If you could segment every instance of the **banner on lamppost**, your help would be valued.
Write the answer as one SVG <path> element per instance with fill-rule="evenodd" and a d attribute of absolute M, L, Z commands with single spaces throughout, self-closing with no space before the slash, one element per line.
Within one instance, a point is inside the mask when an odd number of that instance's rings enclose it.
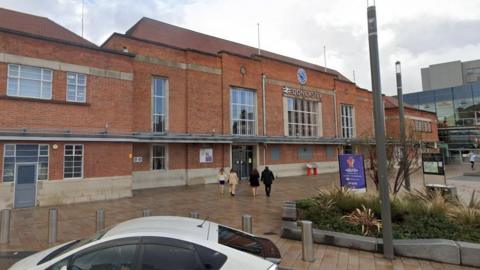
<path fill-rule="evenodd" d="M 353 191 L 366 192 L 366 180 L 364 164 L 364 159 L 363 155 L 349 154 L 343 154 L 338 155 L 340 178 L 340 185 L 343 187 L 347 187 L 353 190 Z"/>

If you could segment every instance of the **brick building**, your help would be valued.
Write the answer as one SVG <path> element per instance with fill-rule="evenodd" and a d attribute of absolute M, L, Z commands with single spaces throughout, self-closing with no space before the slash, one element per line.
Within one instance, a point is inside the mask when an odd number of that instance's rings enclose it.
<path fill-rule="evenodd" d="M 58 204 L 108 199 L 131 196 L 132 190 L 166 186 L 214 183 L 219 168 L 235 168 L 243 178 L 255 167 L 261 170 L 266 165 L 270 166 L 277 176 L 302 175 L 307 163 L 316 165 L 320 173 L 337 171 L 337 154 L 373 136 L 373 105 L 371 92 L 358 87 L 336 71 L 287 57 L 184 29 L 144 17 L 124 34 L 114 33 L 99 47 L 47 19 L 0 8 L 0 149 L 0 208 Z"/>

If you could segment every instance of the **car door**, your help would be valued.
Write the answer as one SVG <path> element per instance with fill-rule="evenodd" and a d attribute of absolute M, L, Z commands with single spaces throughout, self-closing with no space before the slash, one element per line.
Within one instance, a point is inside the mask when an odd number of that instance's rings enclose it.
<path fill-rule="evenodd" d="M 47 270 L 61 270 L 65 269 L 64 266 L 68 265 L 68 270 L 139 270 L 139 247 L 140 237 L 131 237 L 104 242 L 87 248 L 76 253 L 47 268 Z"/>
<path fill-rule="evenodd" d="M 185 241 L 166 237 L 144 237 L 141 242 L 140 257 L 140 270 L 216 270 L 220 269 L 227 259 L 227 257 L 223 254 L 200 245 Z"/>

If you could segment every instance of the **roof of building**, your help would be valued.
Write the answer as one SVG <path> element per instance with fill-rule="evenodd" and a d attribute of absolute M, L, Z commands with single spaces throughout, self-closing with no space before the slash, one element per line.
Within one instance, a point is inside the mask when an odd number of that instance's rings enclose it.
<path fill-rule="evenodd" d="M 396 97 L 383 96 L 384 102 L 384 109 L 395 109 L 399 107 L 398 100 Z M 404 108 L 430 113 L 436 114 L 435 113 L 417 108 L 404 102 Z"/>
<path fill-rule="evenodd" d="M 2 8 L 0 8 L 0 29 L 8 29 L 8 30 L 47 38 L 64 41 L 75 44 L 92 47 L 98 47 L 96 45 L 47 18 L 19 12 Z"/>
<path fill-rule="evenodd" d="M 227 40 L 194 31 L 169 24 L 149 18 L 143 17 L 133 26 L 126 32 L 127 36 L 159 43 L 183 49 L 192 49 L 204 52 L 216 54 L 222 51 L 231 52 L 240 55 L 249 57 L 253 55 L 258 55 L 258 48 L 256 48 Z M 315 70 L 332 74 L 343 80 L 350 82 L 350 80 L 337 71 L 317 65 L 289 57 L 263 50 L 261 50 L 261 56 Z"/>

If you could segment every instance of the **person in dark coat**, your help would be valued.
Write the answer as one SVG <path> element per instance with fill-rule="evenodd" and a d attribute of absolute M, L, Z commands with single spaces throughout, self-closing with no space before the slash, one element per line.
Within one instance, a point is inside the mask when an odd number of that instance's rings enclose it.
<path fill-rule="evenodd" d="M 266 166 L 261 175 L 261 181 L 264 183 L 265 187 L 266 194 L 269 198 L 270 196 L 271 190 L 271 186 L 275 178 L 274 177 L 273 172 L 268 168 L 270 167 Z"/>
<path fill-rule="evenodd" d="M 250 180 L 250 185 L 252 189 L 252 193 L 254 197 L 257 195 L 257 190 L 259 185 L 259 180 L 260 176 L 258 171 L 255 167 L 252 171 L 252 172 L 250 175 L 249 182 Z"/>

